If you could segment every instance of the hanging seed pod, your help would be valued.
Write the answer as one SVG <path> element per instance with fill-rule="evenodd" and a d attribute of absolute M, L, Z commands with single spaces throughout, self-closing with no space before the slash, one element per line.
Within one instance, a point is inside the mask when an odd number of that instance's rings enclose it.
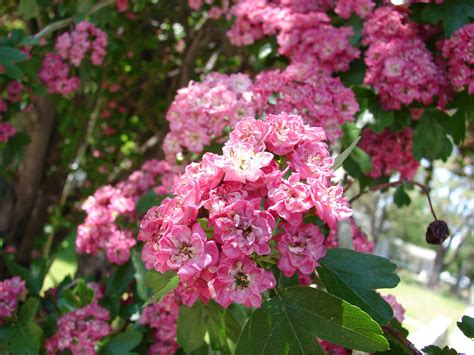
<path fill-rule="evenodd" d="M 447 237 L 449 236 L 450 232 L 448 226 L 446 222 L 442 220 L 438 220 L 431 222 L 428 227 L 426 233 L 426 239 L 427 243 L 432 244 L 442 244 Z"/>

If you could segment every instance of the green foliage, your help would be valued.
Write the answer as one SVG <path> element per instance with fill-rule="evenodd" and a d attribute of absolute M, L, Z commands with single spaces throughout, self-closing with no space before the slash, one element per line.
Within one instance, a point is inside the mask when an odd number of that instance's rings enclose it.
<path fill-rule="evenodd" d="M 355 138 L 352 143 L 338 156 L 336 158 L 333 165 L 333 169 L 335 170 L 342 166 L 343 163 L 349 156 L 355 148 L 360 139 L 360 137 Z"/>
<path fill-rule="evenodd" d="M 388 343 L 382 335 L 382 329 L 367 314 L 358 308 L 332 295 L 320 290 L 304 287 L 290 287 L 277 293 L 277 295 L 264 302 L 260 308 L 253 312 L 244 329 L 237 344 L 236 355 L 247 354 L 325 354 L 315 341 L 315 337 L 349 348 L 369 352 L 379 351 L 388 349 Z"/>
<path fill-rule="evenodd" d="M 124 332 L 119 333 L 115 334 L 107 344 L 105 348 L 105 353 L 108 354 L 119 355 L 123 355 L 130 354 L 132 350 L 138 346 L 143 338 L 143 334 L 135 330 L 131 329 Z"/>
<path fill-rule="evenodd" d="M 141 215 L 146 213 L 151 207 L 160 205 L 163 200 L 171 195 L 167 195 L 157 196 L 155 192 L 150 190 L 145 194 L 141 196 L 137 203 L 136 208 L 137 213 Z"/>
<path fill-rule="evenodd" d="M 458 353 L 457 351 L 447 346 L 443 347 L 445 348 L 441 348 L 439 347 L 434 345 L 430 345 L 422 349 L 422 351 L 426 353 L 428 355 L 457 355 Z"/>
<path fill-rule="evenodd" d="M 144 279 L 144 285 L 152 289 L 153 291 L 153 296 L 149 298 L 145 304 L 148 304 L 154 300 L 159 301 L 167 294 L 172 291 L 177 287 L 179 282 L 179 278 L 176 273 L 171 271 L 165 273 L 161 273 L 151 270 L 146 272 Z"/>
<path fill-rule="evenodd" d="M 469 338 L 474 338 L 474 318 L 467 316 L 463 316 L 461 320 L 461 322 L 457 322 L 457 324 L 458 328 L 462 331 L 465 336 Z"/>
<path fill-rule="evenodd" d="M 345 300 L 350 303 L 359 307 L 373 317 L 381 325 L 386 324 L 393 316 L 393 312 L 389 304 L 374 290 L 382 288 L 392 288 L 396 286 L 400 280 L 398 276 L 394 273 L 396 266 L 387 259 L 374 255 L 356 252 L 352 250 L 342 249 L 328 249 L 325 257 L 318 262 L 322 265 L 318 270 L 320 276 L 325 286 L 329 292 Z"/>
<path fill-rule="evenodd" d="M 450 37 L 457 29 L 470 22 L 471 19 L 474 19 L 474 4 L 469 0 L 450 0 L 440 4 L 430 4 L 425 7 L 422 12 L 422 19 L 428 23 L 435 24 L 442 23 L 446 36 Z"/>
<path fill-rule="evenodd" d="M 393 196 L 393 200 L 395 204 L 399 207 L 407 206 L 410 204 L 411 200 L 409 195 L 407 194 L 403 185 L 400 185 L 396 190 Z"/>

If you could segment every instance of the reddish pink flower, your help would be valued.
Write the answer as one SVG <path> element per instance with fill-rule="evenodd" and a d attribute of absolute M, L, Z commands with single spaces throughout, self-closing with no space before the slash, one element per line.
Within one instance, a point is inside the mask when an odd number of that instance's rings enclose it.
<path fill-rule="evenodd" d="M 222 306 L 226 308 L 233 302 L 239 303 L 249 307 L 260 307 L 262 300 L 261 293 L 266 290 L 275 287 L 276 282 L 273 274 L 258 267 L 250 258 L 244 256 L 238 259 L 225 259 L 221 261 L 217 270 L 217 276 L 209 284 L 212 297 Z"/>
<path fill-rule="evenodd" d="M 8 318 L 12 316 L 17 306 L 18 300 L 22 293 L 26 292 L 25 282 L 19 277 L 15 276 L 15 277 L 1 281 L 0 282 L 0 327 L 2 318 Z"/>

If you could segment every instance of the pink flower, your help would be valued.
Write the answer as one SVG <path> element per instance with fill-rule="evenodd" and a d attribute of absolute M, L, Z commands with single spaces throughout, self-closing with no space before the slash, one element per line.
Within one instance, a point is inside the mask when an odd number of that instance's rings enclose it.
<path fill-rule="evenodd" d="M 305 128 L 301 119 L 299 116 L 283 113 L 276 115 L 269 114 L 266 120 L 270 125 L 271 128 L 265 142 L 268 149 L 272 152 L 280 156 L 285 155 L 293 151 L 294 147 L 302 140 L 303 133 Z"/>
<path fill-rule="evenodd" d="M 26 291 L 25 282 L 19 277 L 15 276 L 15 277 L 1 281 L 0 282 L 0 326 L 1 324 L 1 319 L 11 317 L 15 311 L 18 302 L 18 298 Z"/>
<path fill-rule="evenodd" d="M 21 94 L 23 89 L 23 85 L 18 81 L 13 81 L 9 83 L 7 87 L 8 99 L 11 102 L 17 102 L 21 101 Z"/>
<path fill-rule="evenodd" d="M 279 237 L 278 248 L 281 254 L 280 258 L 278 262 L 278 267 L 287 277 L 291 277 L 296 271 L 306 275 L 311 274 L 315 269 L 319 265 L 317 261 L 325 255 L 326 249 L 324 245 L 325 239 L 318 227 L 312 224 L 306 224 L 296 227 L 282 222 L 281 226 L 285 232 Z"/>
<path fill-rule="evenodd" d="M 308 183 L 311 187 L 311 195 L 314 207 L 316 208 L 317 215 L 331 227 L 335 226 L 338 221 L 346 220 L 352 215 L 352 211 L 349 206 L 347 200 L 343 195 L 343 189 L 341 185 L 333 186 L 327 186 L 318 179 L 312 178 L 308 178 Z"/>
<path fill-rule="evenodd" d="M 108 324 L 109 318 L 109 312 L 96 303 L 92 303 L 82 308 L 79 308 L 60 317 L 57 322 L 57 333 L 51 338 L 46 340 L 45 347 L 49 354 L 55 354 L 58 352 L 62 352 L 68 349 L 73 353 L 90 354 L 95 354 L 95 347 L 99 340 L 111 334 L 113 328 Z"/>
<path fill-rule="evenodd" d="M 222 306 L 226 308 L 233 302 L 239 303 L 249 307 L 260 307 L 262 300 L 261 293 L 266 290 L 273 288 L 276 284 L 273 274 L 260 268 L 248 257 L 243 256 L 238 259 L 225 259 L 221 261 L 217 270 L 217 276 L 209 284 L 212 297 Z"/>
<path fill-rule="evenodd" d="M 199 223 L 195 223 L 191 229 L 185 226 L 173 226 L 170 231 L 161 238 L 159 242 L 159 246 L 155 256 L 157 261 L 155 265 L 155 269 L 161 272 L 165 272 L 169 270 L 177 270 L 181 280 L 185 281 L 198 274 L 202 270 L 212 263 L 216 263 L 218 258 L 218 252 L 217 247 L 214 241 L 207 241 L 206 235 Z"/>
<path fill-rule="evenodd" d="M 323 177 L 328 178 L 333 176 L 332 167 L 334 163 L 334 159 L 329 154 L 328 146 L 324 142 L 306 141 L 298 146 L 292 154 L 290 162 L 292 168 L 298 172 L 302 179 L 305 179 L 312 176 L 318 178 Z"/>
<path fill-rule="evenodd" d="M 263 175 L 262 167 L 263 168 L 269 165 L 273 158 L 273 154 L 266 152 L 256 152 L 251 144 L 247 143 L 236 143 L 224 146 L 223 151 L 224 160 L 218 163 L 225 171 L 224 181 L 232 181 L 244 183 L 247 181 L 254 182 Z"/>
<path fill-rule="evenodd" d="M 292 173 L 288 179 L 289 180 L 279 179 L 275 182 L 272 182 L 273 186 L 269 188 L 268 196 L 272 204 L 269 208 L 270 211 L 275 211 L 278 215 L 286 220 L 290 224 L 296 226 L 300 225 L 302 223 L 303 213 L 308 211 L 312 206 L 310 191 L 309 187 L 307 184 L 300 182 L 300 176 L 296 173 Z"/>
<path fill-rule="evenodd" d="M 7 142 L 10 138 L 16 134 L 16 130 L 12 125 L 11 123 L 7 122 L 4 122 L 0 123 L 0 142 Z"/>
<path fill-rule="evenodd" d="M 391 308 L 393 309 L 394 317 L 397 321 L 401 323 L 404 321 L 405 317 L 405 310 L 403 306 L 399 303 L 394 295 L 385 295 L 383 297 L 386 302 L 390 304 Z"/>
<path fill-rule="evenodd" d="M 239 258 L 241 254 L 250 255 L 254 252 L 259 255 L 266 255 L 270 253 L 270 249 L 268 243 L 271 238 L 275 222 L 273 217 L 269 212 L 259 210 L 259 201 L 257 200 L 253 203 L 246 201 L 240 200 L 227 207 L 225 211 L 225 215 L 216 219 L 213 223 L 215 224 L 215 235 L 222 245 L 222 250 L 225 255 L 230 258 Z"/>

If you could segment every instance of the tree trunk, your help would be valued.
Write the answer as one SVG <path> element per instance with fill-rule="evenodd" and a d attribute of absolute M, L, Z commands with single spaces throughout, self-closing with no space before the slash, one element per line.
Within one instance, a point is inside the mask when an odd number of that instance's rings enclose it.
<path fill-rule="evenodd" d="M 47 214 L 44 207 L 45 192 L 41 185 L 47 168 L 47 155 L 56 118 L 55 104 L 47 97 L 38 97 L 34 103 L 34 107 L 30 112 L 25 114 L 24 119 L 27 132 L 32 140 L 26 149 L 25 155 L 19 167 L 13 188 L 14 193 L 13 202 L 9 201 L 1 202 L 13 205 L 13 215 L 10 221 L 8 237 L 12 241 L 19 247 L 18 258 L 23 261 L 29 260 L 34 241 L 41 231 L 38 227 Z"/>

